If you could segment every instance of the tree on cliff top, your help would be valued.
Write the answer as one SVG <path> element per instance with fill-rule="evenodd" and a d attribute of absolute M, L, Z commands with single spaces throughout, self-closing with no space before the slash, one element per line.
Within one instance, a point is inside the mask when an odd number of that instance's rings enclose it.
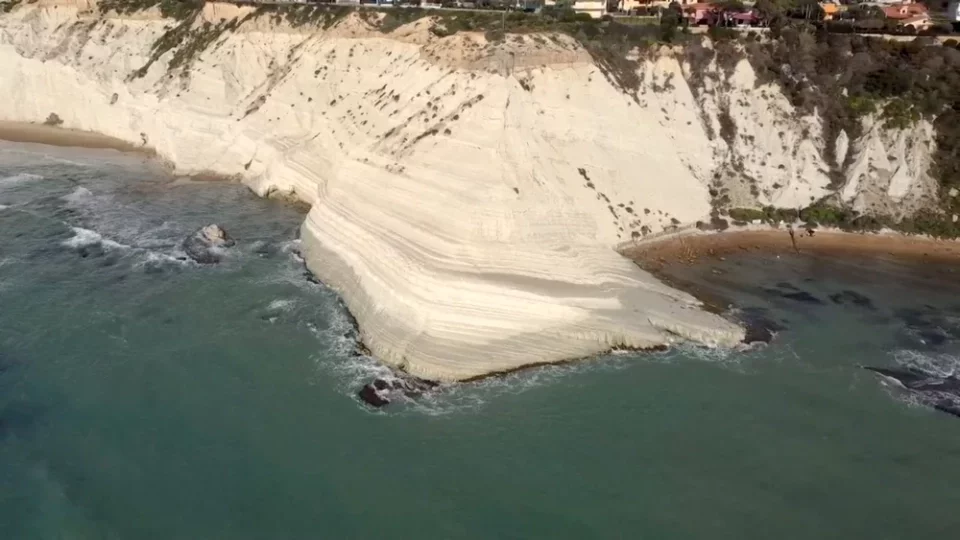
<path fill-rule="evenodd" d="M 668 43 L 673 42 L 677 34 L 678 28 L 684 23 L 684 19 L 681 6 L 677 1 L 674 1 L 662 12 L 660 22 L 661 36 L 661 40 Z"/>

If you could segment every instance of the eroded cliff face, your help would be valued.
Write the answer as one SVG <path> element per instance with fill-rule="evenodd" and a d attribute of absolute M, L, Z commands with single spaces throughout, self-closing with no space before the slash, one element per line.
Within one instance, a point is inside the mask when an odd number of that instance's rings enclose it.
<path fill-rule="evenodd" d="M 710 345 L 733 345 L 743 336 L 739 327 L 698 309 L 694 298 L 666 287 L 616 253 L 615 248 L 653 233 L 706 220 L 716 206 L 803 206 L 831 194 L 866 208 L 923 205 L 937 185 L 927 174 L 933 129 L 925 123 L 900 133 L 871 127 L 860 141 L 831 141 L 846 163 L 844 186 L 832 186 L 817 119 L 796 118 L 785 96 L 774 86 L 759 86 L 747 61 L 728 74 L 711 65 L 713 77 L 700 77 L 677 54 L 665 50 L 640 64 L 641 87 L 627 91 L 612 83 L 575 41 L 565 36 L 510 36 L 501 44 L 489 44 L 481 34 L 434 35 L 427 18 L 385 34 L 354 14 L 332 24 L 295 26 L 228 4 L 207 4 L 201 18 L 185 27 L 154 12 L 102 16 L 88 3 L 43 1 L 0 16 L 0 119 L 39 123 L 55 112 L 67 128 L 93 131 L 152 148 L 182 173 L 211 172 L 239 177 L 259 194 L 289 193 L 313 205 L 301 232 L 309 268 L 341 294 L 358 321 L 364 343 L 378 358 L 427 379 L 456 380 L 531 364 L 587 356 L 615 347 L 651 347 L 687 338 Z"/>

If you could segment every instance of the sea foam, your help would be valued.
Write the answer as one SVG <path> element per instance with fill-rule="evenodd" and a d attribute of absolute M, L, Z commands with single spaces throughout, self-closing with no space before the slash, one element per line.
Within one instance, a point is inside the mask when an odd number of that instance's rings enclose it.
<path fill-rule="evenodd" d="M 62 244 L 68 247 L 76 249 L 100 244 L 103 248 L 121 249 L 132 249 L 130 246 L 105 238 L 100 234 L 92 230 L 79 227 L 70 227 L 74 233 L 74 236 L 62 242 Z"/>
<path fill-rule="evenodd" d="M 12 186 L 20 184 L 43 179 L 44 178 L 40 175 L 25 173 L 22 173 L 4 177 L 0 177 L 0 190 L 4 187 Z"/>

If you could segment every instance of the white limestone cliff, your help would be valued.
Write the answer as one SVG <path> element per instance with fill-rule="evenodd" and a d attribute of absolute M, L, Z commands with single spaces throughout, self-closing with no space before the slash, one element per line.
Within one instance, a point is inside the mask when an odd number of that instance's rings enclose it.
<path fill-rule="evenodd" d="M 339 292 L 358 322 L 364 344 L 381 360 L 425 379 L 461 380 L 528 365 L 589 356 L 614 348 L 647 348 L 689 339 L 710 346 L 732 346 L 744 336 L 739 327 L 701 309 L 695 298 L 662 284 L 616 252 L 615 247 L 650 233 L 709 219 L 712 186 L 719 182 L 737 197 L 765 204 L 798 205 L 829 194 L 827 168 L 811 139 L 819 136 L 816 121 L 794 121 L 787 101 L 775 87 L 756 87 L 750 66 L 742 61 L 729 85 L 710 96 L 690 89 L 683 76 L 688 67 L 668 53 L 643 63 L 644 83 L 635 97 L 617 88 L 573 40 L 560 36 L 513 36 L 500 45 L 488 44 L 480 33 L 437 38 L 422 19 L 385 36 L 355 14 L 328 28 L 296 27 L 264 17 L 249 17 L 252 8 L 208 3 L 202 15 L 212 25 L 242 20 L 176 69 L 176 47 L 151 61 L 155 43 L 177 24 L 152 12 L 103 16 L 87 0 L 42 0 L 0 17 L 0 120 L 40 122 L 55 112 L 67 128 L 91 131 L 149 147 L 183 173 L 212 172 L 239 177 L 259 194 L 289 193 L 313 205 L 302 228 L 303 249 L 310 271 Z M 732 144 L 718 138 L 718 99 L 736 121 L 740 138 Z M 888 191 L 906 194 L 924 183 L 905 172 Z M 858 150 L 867 170 L 876 157 Z M 747 177 L 757 184 L 752 197 Z"/>

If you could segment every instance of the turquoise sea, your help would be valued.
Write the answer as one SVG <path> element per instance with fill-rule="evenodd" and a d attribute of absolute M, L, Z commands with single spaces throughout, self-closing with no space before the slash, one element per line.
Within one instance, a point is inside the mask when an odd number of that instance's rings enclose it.
<path fill-rule="evenodd" d="M 386 370 L 354 352 L 352 321 L 333 292 L 306 279 L 295 241 L 302 214 L 282 203 L 258 199 L 241 185 L 190 182 L 137 155 L 0 142 L 0 537 L 12 539 L 593 538 L 812 539 L 955 538 L 960 527 L 960 419 L 922 406 L 909 394 L 859 366 L 914 366 L 949 376 L 960 364 L 960 285 L 953 267 L 875 259 L 833 260 L 809 256 L 741 257 L 673 270 L 679 278 L 732 302 L 731 316 L 761 317 L 782 327 L 771 345 L 721 353 L 686 346 L 664 353 L 616 355 L 451 387 L 374 412 L 357 401 L 356 391 Z M 180 240 L 206 223 L 219 223 L 238 240 L 220 265 L 203 267 L 181 259 Z"/>

